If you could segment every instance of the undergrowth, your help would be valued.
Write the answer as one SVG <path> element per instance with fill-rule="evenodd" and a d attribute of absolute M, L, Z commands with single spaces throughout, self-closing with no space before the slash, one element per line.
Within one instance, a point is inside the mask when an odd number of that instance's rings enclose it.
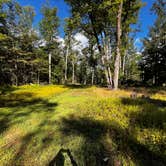
<path fill-rule="evenodd" d="M 69 86 L 68 87 L 51 85 L 49 86 L 42 86 L 35 85 L 31 86 L 27 86 L 0 88 L 0 161 L 0 165 L 5 166 L 29 166 L 27 165 L 36 166 L 50 165 L 53 163 L 59 166 L 75 166 L 75 164 L 79 166 L 100 166 L 113 165 L 118 166 L 120 165 L 165 166 L 166 164 L 166 94 L 164 90 L 155 91 L 148 89 L 137 89 L 138 95 L 136 99 L 130 99 L 131 90 L 125 90 L 111 91 L 105 88 Z M 145 93 L 150 97 L 141 97 Z"/>

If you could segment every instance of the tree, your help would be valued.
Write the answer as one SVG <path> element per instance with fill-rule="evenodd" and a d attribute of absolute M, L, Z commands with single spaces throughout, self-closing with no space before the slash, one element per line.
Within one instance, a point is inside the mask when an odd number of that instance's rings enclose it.
<path fill-rule="evenodd" d="M 134 43 L 132 38 L 131 40 L 130 38 L 129 42 L 128 47 L 123 54 L 126 54 L 122 56 L 124 57 L 123 62 L 124 60 L 123 66 L 123 70 L 121 74 L 122 80 L 125 82 L 130 83 L 132 80 L 132 82 L 136 82 L 140 81 L 140 75 L 139 66 L 139 62 L 141 57 L 141 53 L 138 52 L 133 43 Z"/>
<path fill-rule="evenodd" d="M 17 85 L 20 83 L 26 83 L 32 81 L 35 74 L 35 68 L 33 62 L 35 58 L 34 49 L 34 43 L 37 39 L 37 36 L 32 27 L 34 12 L 33 8 L 29 6 L 23 7 L 22 7 L 17 3 L 13 1 L 9 1 L 4 4 L 5 6 L 2 10 L 5 16 L 3 20 L 3 30 L 6 30 L 2 32 L 2 34 L 7 36 L 5 40 L 1 41 L 1 49 L 3 53 L 3 61 L 1 70 L 2 74 L 5 78 L 5 82 Z"/>
<path fill-rule="evenodd" d="M 114 89 L 116 90 L 118 87 L 119 74 L 120 60 L 120 55 L 121 57 L 120 52 L 121 41 L 122 29 L 121 25 L 122 23 L 121 18 L 122 18 L 123 2 L 122 0 L 119 4 L 118 8 L 117 21 L 117 27 L 116 25 L 117 31 L 116 29 L 117 37 L 117 41 L 116 52 L 116 56 L 114 68 Z"/>
<path fill-rule="evenodd" d="M 2 41 L 6 39 L 7 37 L 7 31 L 6 20 L 6 16 L 7 18 L 5 11 L 4 12 L 4 7 L 7 3 L 9 1 L 5 0 L 1 0 L 0 3 L 0 24 L 1 22 L 0 31 L 0 41 Z"/>
<path fill-rule="evenodd" d="M 64 77 L 65 83 L 66 85 L 68 78 L 67 74 L 68 76 L 68 58 L 71 51 L 71 44 L 73 29 L 73 24 L 72 19 L 68 18 L 64 21 L 66 22 L 64 29 L 65 33 L 65 45 L 66 49 L 65 56 L 65 73 Z"/>
<path fill-rule="evenodd" d="M 100 44 L 105 44 L 104 39 L 102 39 L 102 35 L 104 34 L 101 29 L 103 27 L 101 19 L 104 15 L 101 16 L 102 12 L 99 12 L 99 8 L 100 2 L 88 1 L 79 1 L 79 3 L 73 0 L 74 1 L 67 1 L 71 6 L 72 8 L 73 18 L 77 18 L 80 22 L 79 27 L 81 30 L 86 32 L 87 34 L 92 35 L 95 37 L 97 45 L 98 45 L 98 49 L 101 55 L 101 60 L 106 76 L 108 85 L 109 84 L 111 84 L 110 79 L 112 79 L 110 75 L 109 75 L 110 73 L 108 71 L 109 66 L 107 67 L 106 68 L 105 63 L 106 59 L 103 51 L 107 51 L 106 50 L 102 48 L 105 48 L 100 46 L 103 46 Z M 107 20 L 106 18 L 105 20 Z"/>
<path fill-rule="evenodd" d="M 130 25 L 137 22 L 138 12 L 142 4 L 140 0 L 128 1 L 130 0 L 121 1 L 123 0 L 102 0 L 98 1 L 92 0 L 84 0 L 79 1 L 73 0 L 66 0 L 71 7 L 72 15 L 73 18 L 79 18 L 80 24 L 78 29 L 84 31 L 90 35 L 93 35 L 96 40 L 96 44 L 97 44 L 100 55 L 100 59 L 105 75 L 106 80 L 108 85 L 113 86 L 112 72 L 111 67 L 111 63 L 114 59 L 113 55 L 113 51 L 115 51 L 115 45 L 116 47 L 116 58 L 114 68 L 113 67 L 114 73 L 114 88 L 116 89 L 118 88 L 119 72 L 119 68 L 121 56 L 120 57 L 121 49 L 121 41 L 123 37 L 131 31 Z"/>
<path fill-rule="evenodd" d="M 58 31 L 59 21 L 58 17 L 57 16 L 57 9 L 56 7 L 52 8 L 47 4 L 44 6 L 43 6 L 42 10 L 43 18 L 41 22 L 40 23 L 40 31 L 42 36 L 46 42 L 49 60 L 48 59 L 49 63 L 49 84 L 51 84 L 51 61 L 52 51 L 52 47 L 56 39 Z"/>
<path fill-rule="evenodd" d="M 150 84 L 151 85 L 157 85 L 155 86 L 162 85 L 164 82 L 165 84 L 166 76 L 166 56 L 165 58 L 166 52 L 166 36 L 165 32 L 166 26 L 166 5 L 164 1 L 162 0 L 157 0 L 153 5 L 153 6 L 152 10 L 156 13 L 157 17 L 153 27 L 151 27 L 148 38 L 145 38 L 143 42 L 144 44 L 144 49 L 141 62 L 140 65 L 142 72 L 142 77 L 143 81 Z"/>

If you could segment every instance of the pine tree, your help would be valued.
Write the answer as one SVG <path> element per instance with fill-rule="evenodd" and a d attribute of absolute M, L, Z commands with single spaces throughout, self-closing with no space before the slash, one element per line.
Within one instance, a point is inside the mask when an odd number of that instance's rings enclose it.
<path fill-rule="evenodd" d="M 43 38 L 46 42 L 48 56 L 49 66 L 49 84 L 51 84 L 51 80 L 52 78 L 51 73 L 52 73 L 51 69 L 52 51 L 53 50 L 55 45 L 56 39 L 58 32 L 59 20 L 57 16 L 57 9 L 56 7 L 52 8 L 48 5 L 50 4 L 47 4 L 42 7 L 43 20 L 40 23 L 40 31 Z"/>
<path fill-rule="evenodd" d="M 144 39 L 144 49 L 141 63 L 142 75 L 143 81 L 150 84 L 151 85 L 162 85 L 164 82 L 165 84 L 166 76 L 166 31 L 165 33 L 166 25 L 166 5 L 164 1 L 162 0 L 157 0 L 153 5 L 153 6 L 152 10 L 156 13 L 157 17 L 153 27 L 152 26 L 149 33 L 149 37 Z"/>

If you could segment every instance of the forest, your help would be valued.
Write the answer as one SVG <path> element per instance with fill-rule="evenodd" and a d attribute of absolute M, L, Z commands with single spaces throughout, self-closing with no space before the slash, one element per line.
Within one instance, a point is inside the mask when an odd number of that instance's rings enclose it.
<path fill-rule="evenodd" d="M 17 0 L 0 0 L 0 166 L 98 166 L 166 166 L 166 160 L 166 36 L 166 4 L 165 0 L 72 0 L 39 0 L 35 1 Z M 150 14 L 151 18 L 146 17 L 146 21 L 151 23 L 147 29 L 144 24 L 143 13 L 146 9 Z"/>

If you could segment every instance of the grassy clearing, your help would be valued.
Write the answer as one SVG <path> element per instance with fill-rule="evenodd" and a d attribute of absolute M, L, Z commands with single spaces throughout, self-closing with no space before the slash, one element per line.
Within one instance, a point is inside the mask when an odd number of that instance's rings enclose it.
<path fill-rule="evenodd" d="M 127 90 L 111 91 L 103 88 L 89 87 L 82 87 L 44 86 L 28 86 L 1 88 L 0 93 L 0 165 L 15 166 L 39 166 L 48 165 L 56 162 L 58 166 L 67 166 L 72 165 L 85 166 L 124 165 L 143 165 L 162 166 L 166 165 L 166 91 L 160 90 L 138 89 L 138 99 L 130 99 L 131 90 Z M 150 98 L 141 98 L 142 94 L 150 95 Z"/>

